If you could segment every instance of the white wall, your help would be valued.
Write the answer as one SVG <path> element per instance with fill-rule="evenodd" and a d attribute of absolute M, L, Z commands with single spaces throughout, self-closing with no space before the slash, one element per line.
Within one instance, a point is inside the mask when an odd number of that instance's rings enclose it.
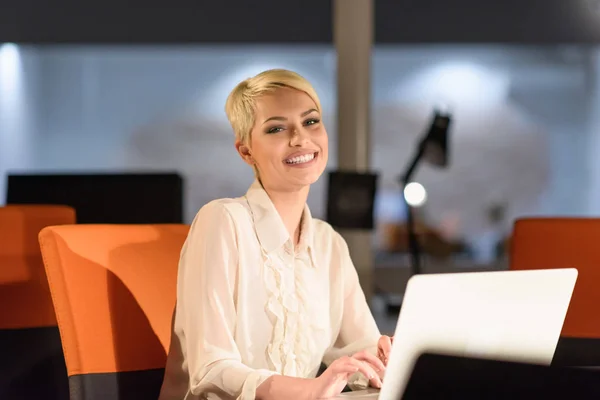
<path fill-rule="evenodd" d="M 589 70 L 595 73 L 589 81 L 589 94 L 588 115 L 586 127 L 589 139 L 587 151 L 582 151 L 582 158 L 586 158 L 588 165 L 587 172 L 589 176 L 589 188 L 588 209 L 591 214 L 596 216 L 600 215 L 600 48 L 591 52 L 589 60 Z"/>
<path fill-rule="evenodd" d="M 39 56 L 35 49 L 29 48 L 20 48 L 13 44 L 0 44 L 0 194 L 0 199 L 4 200 L 5 186 L 6 186 L 5 173 L 8 169 L 26 169 L 32 167 L 34 163 L 38 134 L 38 120 L 39 110 L 37 105 L 40 100 L 38 90 L 40 82 Z"/>
<path fill-rule="evenodd" d="M 449 216 L 460 219 L 460 231 L 474 235 L 485 226 L 484 210 L 493 201 L 507 202 L 511 219 L 522 214 L 588 214 L 590 180 L 600 181 L 600 174 L 589 174 L 592 156 L 585 152 L 593 137 L 600 137 L 600 131 L 586 127 L 591 114 L 600 115 L 598 108 L 588 107 L 591 95 L 586 85 L 590 73 L 585 51 L 555 48 L 528 48 L 493 46 L 456 47 L 409 46 L 376 48 L 373 61 L 372 125 L 373 129 L 373 167 L 381 173 L 381 210 L 393 217 L 400 207 L 397 179 L 428 122 L 434 105 L 443 103 L 455 113 L 452 134 L 452 167 L 444 172 L 423 165 L 415 177 L 426 186 L 430 198 L 425 210 L 435 224 Z M 129 170 L 164 169 L 181 171 L 187 179 L 186 216 L 188 222 L 198 208 L 215 197 L 242 195 L 252 179 L 251 171 L 235 156 L 232 134 L 222 107 L 229 90 L 240 80 L 266 68 L 284 67 L 296 70 L 311 80 L 322 97 L 331 144 L 331 168 L 335 168 L 337 134 L 335 124 L 335 61 L 332 47 L 223 47 L 195 46 L 173 47 L 81 47 L 49 46 L 41 49 L 25 48 L 24 52 L 33 56 L 36 68 L 23 68 L 27 105 L 18 117 L 28 128 L 9 128 L 5 121 L 0 132 L 0 173 L 10 169 L 57 170 Z M 314 189 L 309 201 L 315 215 L 325 217 L 325 178 Z M 0 91 L 0 104 L 6 103 L 6 90 Z M 4 105 L 0 112 L 6 122 L 7 109 Z"/>

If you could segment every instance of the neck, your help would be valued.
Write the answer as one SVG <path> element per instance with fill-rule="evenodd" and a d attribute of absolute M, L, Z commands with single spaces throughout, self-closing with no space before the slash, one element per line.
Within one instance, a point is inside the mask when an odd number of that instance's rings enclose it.
<path fill-rule="evenodd" d="M 293 240 L 294 245 L 298 244 L 300 233 L 300 225 L 302 216 L 309 192 L 309 185 L 298 190 L 292 191 L 284 191 L 266 187 L 264 187 L 279 214 L 290 236 Z"/>

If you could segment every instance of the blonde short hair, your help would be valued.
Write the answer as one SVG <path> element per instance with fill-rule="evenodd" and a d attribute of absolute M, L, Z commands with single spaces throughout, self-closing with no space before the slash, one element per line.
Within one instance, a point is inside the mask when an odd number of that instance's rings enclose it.
<path fill-rule="evenodd" d="M 303 77 L 295 72 L 283 69 L 271 69 L 260 73 L 239 83 L 228 96 L 225 107 L 226 114 L 233 129 L 236 139 L 243 143 L 248 143 L 250 138 L 250 134 L 255 122 L 255 111 L 256 101 L 259 97 L 272 92 L 279 88 L 285 87 L 305 92 L 315 103 L 318 111 L 321 112 L 321 106 L 320 101 L 316 92 L 312 85 Z"/>

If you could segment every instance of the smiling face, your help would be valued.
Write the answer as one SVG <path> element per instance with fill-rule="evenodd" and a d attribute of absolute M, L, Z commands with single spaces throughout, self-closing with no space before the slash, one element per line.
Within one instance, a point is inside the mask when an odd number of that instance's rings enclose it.
<path fill-rule="evenodd" d="M 262 184 L 266 188 L 283 191 L 299 190 L 317 181 L 326 167 L 328 156 L 328 137 L 317 106 L 307 93 L 297 90 L 283 87 L 257 98 L 255 112 L 255 121 L 250 136 L 249 143 L 236 142 L 236 146 L 243 159 L 249 164 L 257 167 Z"/>

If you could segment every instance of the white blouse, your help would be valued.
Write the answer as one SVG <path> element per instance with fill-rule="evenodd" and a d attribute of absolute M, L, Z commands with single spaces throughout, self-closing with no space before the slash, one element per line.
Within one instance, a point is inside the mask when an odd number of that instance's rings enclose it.
<path fill-rule="evenodd" d="M 322 361 L 327 365 L 339 357 L 363 350 L 375 351 L 380 334 L 362 291 L 344 239 L 326 222 L 312 218 L 308 206 L 304 208 L 299 246 L 295 249 L 283 222 L 265 190 L 256 180 L 244 197 L 214 200 L 200 209 L 193 223 L 181 253 L 178 275 L 177 302 L 173 323 L 173 333 L 160 400 L 223 399 L 254 400 L 257 387 L 273 374 L 307 378 L 315 377 Z"/>

